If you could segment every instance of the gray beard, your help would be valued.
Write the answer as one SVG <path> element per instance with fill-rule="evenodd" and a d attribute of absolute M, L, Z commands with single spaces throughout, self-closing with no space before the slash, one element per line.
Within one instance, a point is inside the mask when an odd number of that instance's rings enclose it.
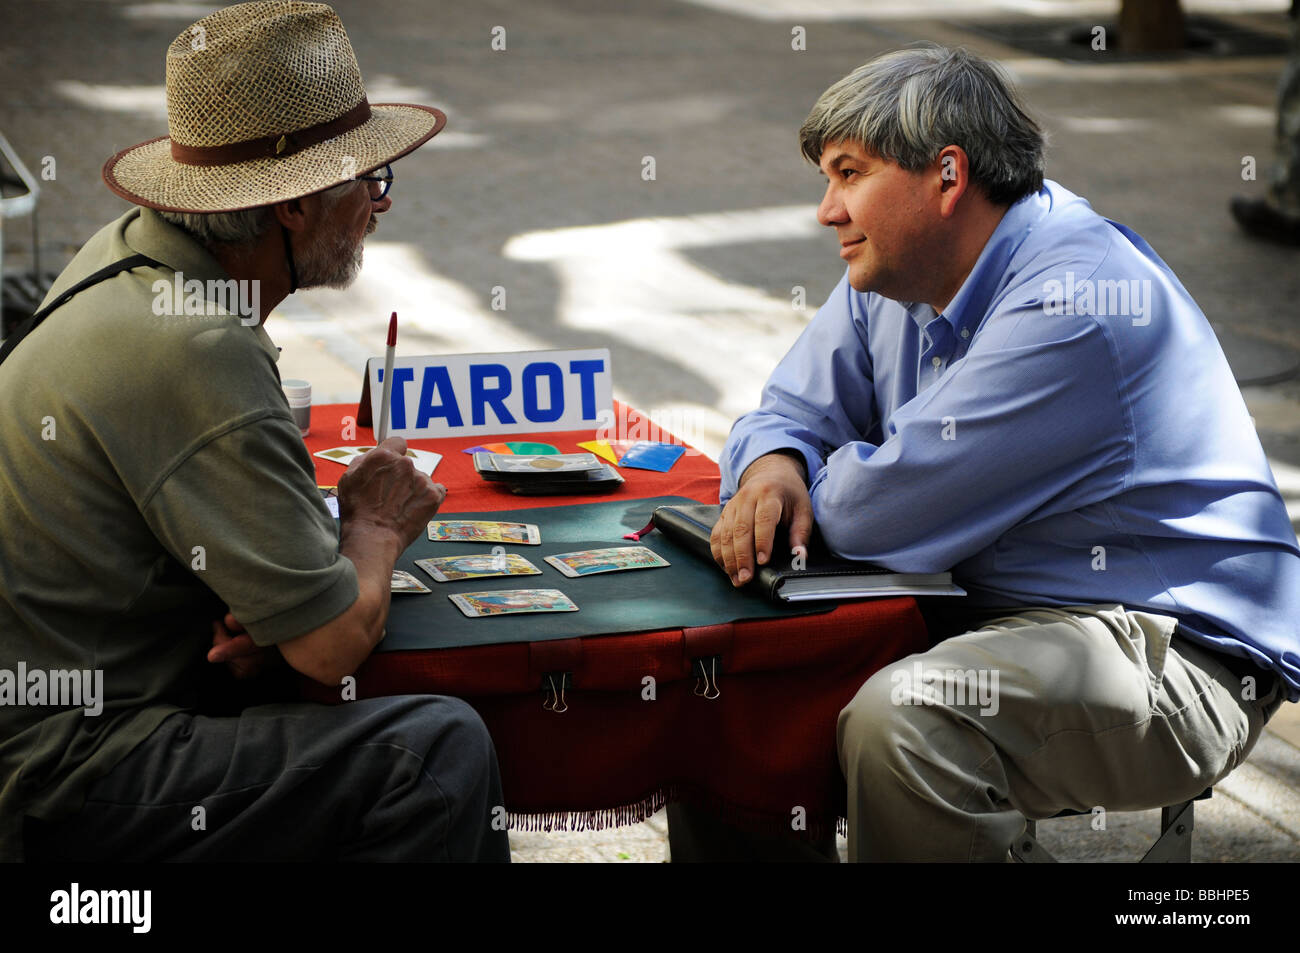
<path fill-rule="evenodd" d="M 339 233 L 333 236 L 318 235 L 307 248 L 298 267 L 300 288 L 325 287 L 343 289 L 349 286 L 358 276 L 363 261 L 363 239 L 352 246 L 346 234 Z"/>

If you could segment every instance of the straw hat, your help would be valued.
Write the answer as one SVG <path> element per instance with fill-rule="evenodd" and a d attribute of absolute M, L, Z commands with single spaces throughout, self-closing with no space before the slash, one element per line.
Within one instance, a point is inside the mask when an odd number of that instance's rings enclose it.
<path fill-rule="evenodd" d="M 296 198 L 329 187 L 381 167 L 419 147 L 444 127 L 447 118 L 439 109 L 413 104 L 369 104 L 353 50 L 338 16 L 325 4 L 264 0 L 227 7 L 201 19 L 174 40 L 167 53 L 166 81 L 169 135 L 120 151 L 106 162 L 102 174 L 110 189 L 134 203 L 162 210 L 192 212 L 234 211 Z"/>

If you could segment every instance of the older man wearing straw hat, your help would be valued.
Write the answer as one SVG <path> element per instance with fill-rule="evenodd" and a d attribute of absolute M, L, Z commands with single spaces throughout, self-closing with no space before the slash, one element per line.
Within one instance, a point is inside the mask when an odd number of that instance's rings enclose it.
<path fill-rule="evenodd" d="M 333 707 L 280 703 L 216 712 L 204 700 L 216 696 L 230 709 L 230 685 L 211 692 L 212 673 L 248 674 L 264 662 L 338 686 L 383 638 L 393 563 L 441 504 L 445 490 L 412 468 L 397 437 L 363 457 L 340 482 L 341 529 L 337 530 L 316 489 L 311 462 L 280 388 L 275 348 L 261 324 L 276 304 L 299 287 L 347 285 L 360 267 L 362 241 L 389 206 L 390 164 L 437 134 L 446 116 L 424 105 L 369 104 L 347 34 L 328 5 L 260 1 L 232 6 L 202 19 L 175 39 L 167 53 L 168 136 L 124 150 L 103 167 L 107 185 L 137 206 L 94 236 L 58 279 L 35 323 L 16 331 L 0 355 L 0 459 L 0 752 L 0 859 L 414 859 L 509 860 L 507 837 L 494 823 L 503 801 L 492 742 L 473 709 L 455 699 L 419 696 L 359 700 Z"/>

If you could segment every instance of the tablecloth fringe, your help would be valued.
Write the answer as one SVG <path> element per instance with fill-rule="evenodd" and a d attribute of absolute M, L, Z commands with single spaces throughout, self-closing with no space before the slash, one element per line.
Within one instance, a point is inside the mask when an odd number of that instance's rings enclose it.
<path fill-rule="evenodd" d="M 652 816 L 671 800 L 670 792 L 663 789 L 657 789 L 647 796 L 633 803 L 605 809 L 586 811 L 565 811 L 527 814 L 511 813 L 507 814 L 507 826 L 509 830 L 533 831 L 572 831 L 599 830 L 641 822 Z"/>
<path fill-rule="evenodd" d="M 656 789 L 635 802 L 610 808 L 584 811 L 560 811 L 536 813 L 507 813 L 507 830 L 537 832 L 566 831 L 596 831 L 645 821 L 668 804 L 681 799 L 682 792 L 671 786 Z M 709 802 L 723 817 L 737 809 L 733 806 L 705 796 L 704 801 Z M 835 832 L 847 838 L 848 826 L 846 817 L 836 817 Z M 698 803 L 701 797 L 700 792 L 692 791 L 689 797 Z M 814 822 L 811 826 L 821 828 Z"/>

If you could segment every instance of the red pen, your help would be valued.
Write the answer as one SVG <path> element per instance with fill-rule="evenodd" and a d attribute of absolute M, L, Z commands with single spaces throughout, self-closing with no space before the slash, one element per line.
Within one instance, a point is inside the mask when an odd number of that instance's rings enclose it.
<path fill-rule="evenodd" d="M 381 443 L 386 439 L 390 417 L 391 387 L 397 332 L 397 316 L 395 311 L 391 314 L 388 332 L 382 388 L 380 424 L 377 435 L 376 444 Z"/>

